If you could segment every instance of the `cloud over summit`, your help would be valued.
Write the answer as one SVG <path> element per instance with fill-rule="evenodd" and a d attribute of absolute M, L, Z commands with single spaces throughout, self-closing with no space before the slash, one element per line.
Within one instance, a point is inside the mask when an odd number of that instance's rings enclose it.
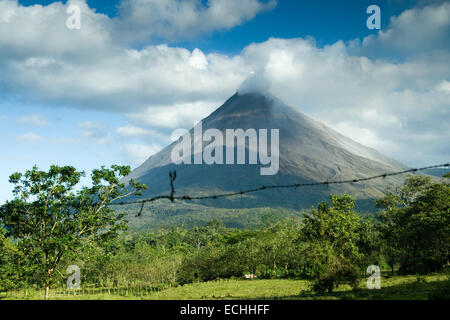
<path fill-rule="evenodd" d="M 259 13 L 273 9 L 277 2 L 250 0 L 211 0 L 205 4 L 201 1 L 125 0 L 119 8 L 120 17 L 110 18 L 89 8 L 85 1 L 71 0 L 65 5 L 59 2 L 46 6 L 25 7 L 12 0 L 2 0 L 0 4 L 0 95 L 25 102 L 118 113 L 124 115 L 129 123 L 120 133 L 131 138 L 150 129 L 167 136 L 172 128 L 192 126 L 193 121 L 201 119 L 239 89 L 268 91 L 356 140 L 374 147 L 400 160 L 411 163 L 431 154 L 436 161 L 449 157 L 449 150 L 442 152 L 450 137 L 448 126 L 450 93 L 447 87 L 450 80 L 449 28 L 450 4 L 446 2 L 408 10 L 391 20 L 390 26 L 374 35 L 347 43 L 340 41 L 320 48 L 312 38 L 272 39 L 248 45 L 237 55 L 206 53 L 199 48 L 191 50 L 168 45 L 173 39 L 228 29 L 250 20 Z M 72 3 L 80 4 L 82 11 L 82 26 L 80 30 L 66 29 L 66 7 Z M 108 141 L 106 129 L 80 127 L 86 138 Z M 126 149 L 142 155 L 149 150 L 136 145 Z"/>

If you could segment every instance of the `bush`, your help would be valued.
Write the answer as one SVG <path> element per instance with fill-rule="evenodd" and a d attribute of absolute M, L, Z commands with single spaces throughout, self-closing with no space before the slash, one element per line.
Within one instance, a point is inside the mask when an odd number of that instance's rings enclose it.
<path fill-rule="evenodd" d="M 317 293 L 325 293 L 327 290 L 329 294 L 330 293 L 341 284 L 346 284 L 350 285 L 354 289 L 356 289 L 358 285 L 358 271 L 355 266 L 345 261 L 337 260 L 330 265 L 326 272 L 322 273 L 316 278 L 311 289 Z"/>
<path fill-rule="evenodd" d="M 260 264 L 256 266 L 255 272 L 256 276 L 260 279 L 270 279 L 272 275 L 271 275 L 270 271 L 265 264 Z"/>
<path fill-rule="evenodd" d="M 428 299 L 433 300 L 449 300 L 450 298 L 450 280 L 446 280 L 446 281 L 437 284 L 432 291 L 428 294 Z"/>

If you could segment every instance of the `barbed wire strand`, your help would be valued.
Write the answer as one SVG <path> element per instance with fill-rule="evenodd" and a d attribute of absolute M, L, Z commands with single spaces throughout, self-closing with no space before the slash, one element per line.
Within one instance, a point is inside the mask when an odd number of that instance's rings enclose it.
<path fill-rule="evenodd" d="M 242 191 L 208 195 L 204 196 L 191 196 L 187 195 L 179 196 L 174 196 L 175 190 L 173 183 L 176 178 L 176 171 L 169 173 L 171 190 L 170 195 L 161 195 L 150 198 L 134 201 L 111 203 L 108 205 L 114 206 L 118 206 L 134 204 L 141 204 L 140 210 L 137 216 L 142 214 L 145 203 L 152 202 L 159 200 L 166 199 L 172 202 L 176 200 L 185 200 L 189 201 L 194 200 L 202 200 L 223 198 L 246 194 L 269 189 L 278 189 L 295 188 L 311 186 L 325 185 L 342 184 L 355 183 L 393 176 L 422 171 L 429 169 L 445 167 L 449 167 L 450 163 L 446 163 L 444 164 L 434 165 L 418 168 L 412 168 L 407 170 L 381 174 L 364 178 L 336 181 L 327 181 L 307 183 L 301 183 L 281 185 L 266 185 Z"/>

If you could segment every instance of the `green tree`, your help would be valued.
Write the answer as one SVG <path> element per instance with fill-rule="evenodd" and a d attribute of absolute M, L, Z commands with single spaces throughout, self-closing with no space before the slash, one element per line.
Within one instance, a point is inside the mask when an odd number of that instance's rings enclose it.
<path fill-rule="evenodd" d="M 0 289 L 8 289 L 20 286 L 23 282 L 21 275 L 21 271 L 18 265 L 21 261 L 21 257 L 16 245 L 15 246 L 9 238 L 5 237 L 5 232 L 0 226 Z"/>
<path fill-rule="evenodd" d="M 450 185 L 446 183 L 434 183 L 429 176 L 409 176 L 403 186 L 395 193 L 389 193 L 377 202 L 378 206 L 384 209 L 379 215 L 381 223 L 380 229 L 384 242 L 384 252 L 392 268 L 395 261 L 400 264 L 399 271 L 403 273 L 421 273 L 440 270 L 449 263 L 450 235 Z"/>
<path fill-rule="evenodd" d="M 357 213 L 353 210 L 355 205 L 355 199 L 348 195 L 336 196 L 338 195 L 330 195 L 331 206 L 324 202 L 318 205 L 317 209 L 313 208 L 310 214 L 305 214 L 305 218 L 303 221 L 303 226 L 299 240 L 304 243 L 303 246 L 308 251 L 305 256 L 307 257 L 306 264 L 312 272 L 309 272 L 315 280 L 314 290 L 320 292 L 326 290 L 330 292 L 337 286 L 342 283 L 348 283 L 355 284 L 357 277 L 357 271 L 354 265 L 361 261 L 361 255 L 357 244 L 361 242 L 360 231 L 365 229 L 361 226 L 360 219 Z"/>
<path fill-rule="evenodd" d="M 357 245 L 360 255 L 358 263 L 359 268 L 364 270 L 367 266 L 372 265 L 381 265 L 382 261 L 381 248 L 383 242 L 381 239 L 380 233 L 376 226 L 372 218 L 361 220 L 359 227 L 357 231 L 359 235 L 359 239 L 356 245 Z"/>
<path fill-rule="evenodd" d="M 110 169 L 104 167 L 93 170 L 91 175 L 92 187 L 76 188 L 85 174 L 70 166 L 51 166 L 49 171 L 40 171 L 36 166 L 24 173 L 15 173 L 10 176 L 9 180 L 14 186 L 13 194 L 15 198 L 0 207 L 0 224 L 6 228 L 6 235 L 17 239 L 19 248 L 29 260 L 33 262 L 42 271 L 45 285 L 45 298 L 48 299 L 50 286 L 54 271 L 63 256 L 68 256 L 76 251 L 81 245 L 83 241 L 92 240 L 101 242 L 113 238 L 122 230 L 126 230 L 126 221 L 123 220 L 125 214 L 117 214 L 108 206 L 112 201 L 132 195 L 139 195 L 146 186 L 133 181 L 128 182 L 132 190 L 128 190 L 124 183 L 120 183 L 120 178 L 130 174 L 130 167 L 113 165 Z"/>
<path fill-rule="evenodd" d="M 330 293 L 341 284 L 347 284 L 351 286 L 353 290 L 357 289 L 358 283 L 358 272 L 354 265 L 350 263 L 344 258 L 337 258 L 335 257 L 330 261 L 329 266 L 325 272 L 320 274 L 315 280 L 312 286 L 313 290 L 318 293 L 323 293 L 327 290 L 329 294 Z"/>
<path fill-rule="evenodd" d="M 324 202 L 320 203 L 316 209 L 312 209 L 311 213 L 305 215 L 303 222 L 303 226 L 300 239 L 319 243 L 323 247 L 327 247 L 331 248 L 335 255 L 344 257 L 351 260 L 357 259 L 358 253 L 357 242 L 361 239 L 358 231 L 360 227 L 360 218 L 354 210 L 355 199 L 348 195 L 336 196 L 338 195 L 330 195 L 331 202 L 331 206 Z"/>
<path fill-rule="evenodd" d="M 384 210 L 378 214 L 378 218 L 381 223 L 378 226 L 383 241 L 381 243 L 381 252 L 390 267 L 393 274 L 395 266 L 400 263 L 401 257 L 403 251 L 404 245 L 401 240 L 401 236 L 406 232 L 407 217 L 405 209 L 412 203 L 417 196 L 432 185 L 432 178 L 425 176 L 412 176 L 410 175 L 402 186 L 398 187 L 394 191 L 389 191 L 381 198 L 376 200 L 375 205 Z"/>

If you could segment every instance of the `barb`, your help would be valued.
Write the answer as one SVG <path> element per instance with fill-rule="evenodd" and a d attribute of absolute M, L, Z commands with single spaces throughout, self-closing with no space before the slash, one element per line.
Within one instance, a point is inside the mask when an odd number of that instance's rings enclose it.
<path fill-rule="evenodd" d="M 142 214 L 144 208 L 145 202 L 143 201 L 139 212 L 136 216 L 136 217 L 140 217 Z"/>
<path fill-rule="evenodd" d="M 141 214 L 145 203 L 152 202 L 163 199 L 167 199 L 172 202 L 176 200 L 184 200 L 188 201 L 195 200 L 202 200 L 223 198 L 246 194 L 268 189 L 274 189 L 297 188 L 302 187 L 323 185 L 342 184 L 354 183 L 382 178 L 416 172 L 439 167 L 449 167 L 450 163 L 444 163 L 446 164 L 435 165 L 418 168 L 414 168 L 398 172 L 384 173 L 379 175 L 363 178 L 339 181 L 328 181 L 308 183 L 302 183 L 282 185 L 264 185 L 243 191 L 209 195 L 205 196 L 193 196 L 185 195 L 176 197 L 173 183 L 176 178 L 176 171 L 170 171 L 169 174 L 171 189 L 170 195 L 161 195 L 146 199 L 134 201 L 114 203 L 108 205 L 115 205 L 142 204 L 141 210 L 139 213 L 139 217 Z"/>
<path fill-rule="evenodd" d="M 169 172 L 170 184 L 171 190 L 169 198 L 171 202 L 174 202 L 174 195 L 176 192 L 174 186 L 174 182 L 176 179 L 176 170 L 172 171 L 174 172 L 170 171 Z"/>

